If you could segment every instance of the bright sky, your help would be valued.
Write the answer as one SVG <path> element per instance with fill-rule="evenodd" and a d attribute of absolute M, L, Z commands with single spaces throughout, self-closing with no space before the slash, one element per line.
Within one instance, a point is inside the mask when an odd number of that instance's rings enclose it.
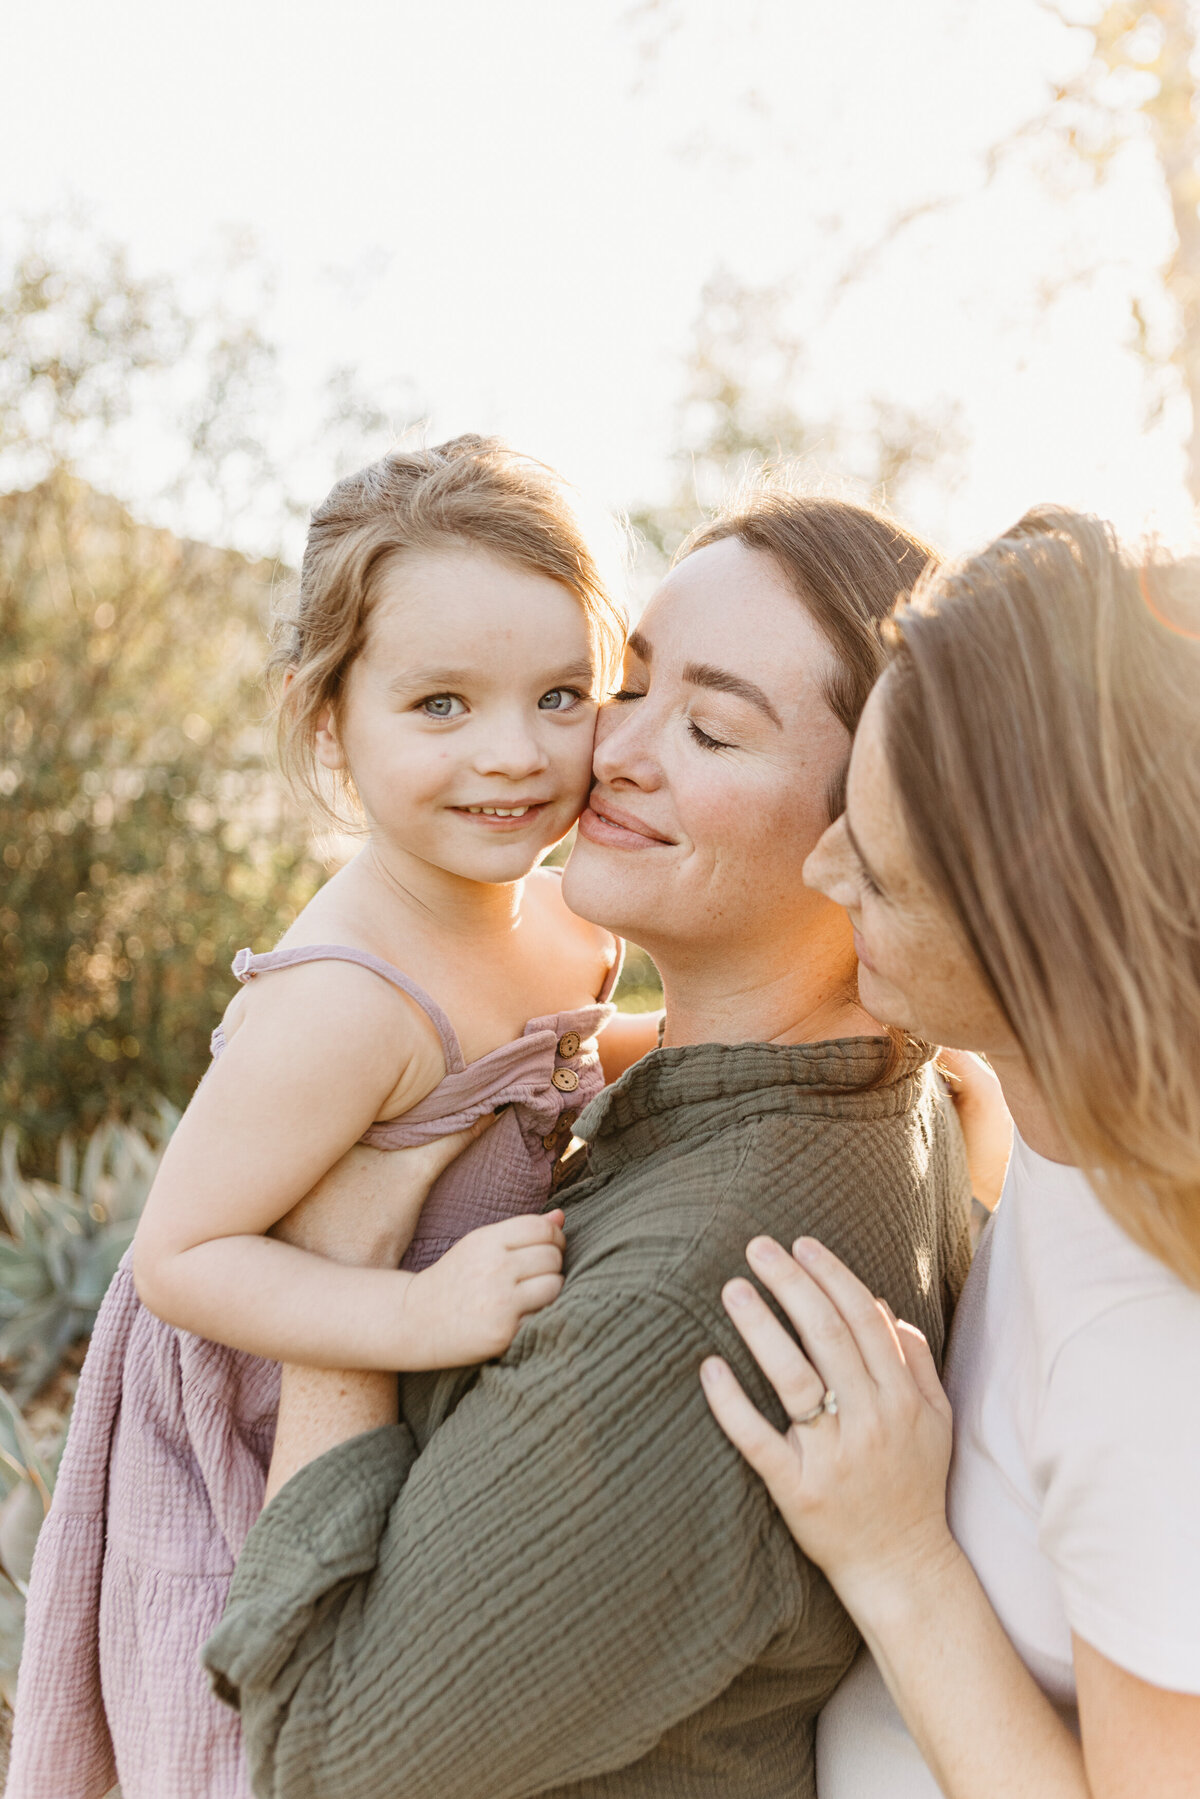
<path fill-rule="evenodd" d="M 1175 535 L 1184 521 L 1178 412 L 1147 428 L 1146 387 L 1129 344 L 1128 269 L 1144 280 L 1169 250 L 1167 213 L 1149 157 L 1131 156 L 1102 195 L 1018 170 L 984 192 L 978 174 L 980 152 L 1037 107 L 1049 83 L 1078 62 L 1082 46 L 1029 0 L 664 0 L 655 17 L 669 28 L 652 56 L 656 20 L 624 0 L 206 0 L 201 8 L 144 0 L 5 8 L 0 49 L 8 75 L 0 121 L 0 247 L 17 243 L 19 218 L 79 201 L 96 227 L 130 244 L 138 270 L 188 272 L 228 228 L 248 228 L 279 275 L 267 325 L 285 344 L 287 377 L 297 390 L 335 364 L 353 362 L 384 392 L 411 380 L 438 435 L 492 428 L 557 465 L 606 506 L 665 497 L 685 355 L 702 285 L 720 263 L 747 282 L 794 280 L 810 371 L 798 401 L 819 413 L 853 409 L 871 394 L 918 406 L 958 402 L 967 446 L 951 480 L 914 496 L 915 522 L 955 548 L 1002 528 L 1028 503 L 1050 497 L 1108 512 L 1128 531 L 1152 522 Z M 923 219 L 828 318 L 823 315 L 830 273 L 899 211 L 947 192 L 967 195 L 963 204 Z M 319 445 L 296 445 L 304 482 L 327 484 Z M 1101 270 L 1048 304 L 1043 291 L 1083 263 Z"/>

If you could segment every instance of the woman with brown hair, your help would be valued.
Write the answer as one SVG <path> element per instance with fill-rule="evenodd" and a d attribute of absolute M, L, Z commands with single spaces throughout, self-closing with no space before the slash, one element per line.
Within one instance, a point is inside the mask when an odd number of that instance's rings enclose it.
<path fill-rule="evenodd" d="M 719 1304 L 721 1278 L 751 1234 L 818 1231 L 939 1346 L 968 1262 L 967 1167 L 929 1046 L 887 1036 L 857 1001 L 853 937 L 843 910 L 803 885 L 801 867 L 839 805 L 854 724 L 883 658 L 877 630 L 930 554 L 893 520 L 835 501 L 773 493 L 719 522 L 688 547 L 648 605 L 630 644 L 621 689 L 597 720 L 593 787 L 563 884 L 568 905 L 645 945 L 664 976 L 665 1039 L 591 1102 L 572 1127 L 583 1141 L 554 1196 L 565 1214 L 563 1290 L 498 1358 L 445 1375 L 405 1376 L 400 1387 L 333 1370 L 284 1369 L 271 1488 L 282 1486 L 246 1540 L 224 1618 L 204 1652 L 219 1693 L 241 1710 L 257 1794 L 285 1799 L 700 1799 L 811 1799 L 816 1715 L 853 1659 L 858 1638 L 827 1584 L 800 1554 L 758 1479 L 713 1427 L 695 1378 L 704 1355 L 719 1347 L 753 1384 L 755 1368 Z"/>
<path fill-rule="evenodd" d="M 820 1799 L 915 1799 L 939 1789 L 953 1799 L 1182 1799 L 1200 1792 L 1200 1403 L 1200 644 L 1200 602 L 1190 566 L 1136 565 L 1099 521 L 1045 508 L 972 560 L 927 576 L 894 625 L 892 663 L 869 701 L 854 745 L 845 811 L 808 860 L 805 879 L 847 908 L 855 929 L 861 1002 L 877 1018 L 931 1040 L 984 1049 L 998 1072 L 1018 1131 L 1002 1204 L 985 1235 L 954 1323 L 943 1395 L 926 1345 L 819 1243 L 752 1241 L 747 1261 L 796 1326 L 801 1349 L 744 1279 L 726 1285 L 725 1305 L 792 1420 L 786 1437 L 771 1428 L 716 1357 L 701 1372 L 717 1421 L 764 1478 L 801 1548 L 824 1569 L 869 1645 L 821 1720 Z"/>

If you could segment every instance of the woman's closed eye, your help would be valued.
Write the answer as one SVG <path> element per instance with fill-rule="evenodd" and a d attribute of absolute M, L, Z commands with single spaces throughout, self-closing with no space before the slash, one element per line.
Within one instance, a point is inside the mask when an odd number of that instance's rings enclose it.
<path fill-rule="evenodd" d="M 616 690 L 610 690 L 608 697 L 609 701 L 616 703 L 626 703 L 645 697 L 645 691 L 627 687 L 623 687 Z"/>
<path fill-rule="evenodd" d="M 687 722 L 689 732 L 695 742 L 705 749 L 712 751 L 721 751 L 736 748 L 734 744 L 714 737 L 699 726 L 694 719 L 689 718 Z"/>

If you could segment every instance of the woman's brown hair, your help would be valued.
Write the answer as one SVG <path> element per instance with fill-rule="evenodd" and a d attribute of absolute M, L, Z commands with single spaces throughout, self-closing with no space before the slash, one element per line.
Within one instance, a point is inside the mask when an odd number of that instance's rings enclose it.
<path fill-rule="evenodd" d="M 277 749 L 283 771 L 334 823 L 346 823 L 321 786 L 313 749 L 318 720 L 327 707 L 337 711 L 346 672 L 362 648 L 382 576 L 403 552 L 434 550 L 463 543 L 479 547 L 515 565 L 559 582 L 577 597 L 587 620 L 601 691 L 616 670 L 624 643 L 625 617 L 608 591 L 563 481 L 545 465 L 512 450 L 501 440 L 468 433 L 433 447 L 394 452 L 338 482 L 312 514 L 301 569 L 297 604 L 277 620 L 268 676 L 274 687 Z"/>
<path fill-rule="evenodd" d="M 892 625 L 893 657 L 884 681 L 884 725 L 889 763 L 917 861 L 950 907 L 1078 1164 L 1095 1179 L 1100 1199 L 1129 1236 L 1194 1285 L 1200 1286 L 1200 588 L 1194 564 L 1133 560 L 1102 521 L 1053 508 L 1035 509 L 983 553 L 931 576 Z"/>
<path fill-rule="evenodd" d="M 880 626 L 913 589 L 924 570 L 938 559 L 933 548 L 881 510 L 834 498 L 795 492 L 784 483 L 769 480 L 737 498 L 727 508 L 693 532 L 680 547 L 676 560 L 730 536 L 747 547 L 770 555 L 836 653 L 837 666 L 825 696 L 830 707 L 852 738 L 869 694 L 886 663 Z M 829 817 L 836 818 L 845 807 L 845 766 L 830 784 Z"/>

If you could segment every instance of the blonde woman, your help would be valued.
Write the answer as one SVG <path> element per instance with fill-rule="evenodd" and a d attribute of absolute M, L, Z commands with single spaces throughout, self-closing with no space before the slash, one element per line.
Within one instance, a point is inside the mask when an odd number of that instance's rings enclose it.
<path fill-rule="evenodd" d="M 877 1018 L 934 1041 L 984 1048 L 1000 1076 L 1018 1131 L 1004 1196 L 981 1246 L 955 1321 L 942 1394 L 927 1347 L 817 1242 L 751 1242 L 748 1264 L 796 1326 L 800 1348 L 745 1279 L 728 1283 L 725 1304 L 793 1422 L 785 1437 L 768 1425 L 722 1360 L 704 1363 L 704 1388 L 721 1427 L 764 1478 L 801 1548 L 823 1567 L 869 1645 L 822 1717 L 818 1771 L 820 1799 L 1033 1799 L 1180 1799 L 1200 1793 L 1200 727 L 1200 597 L 1187 567 L 1137 567 L 1099 521 L 1043 509 L 972 561 L 929 577 L 897 622 L 892 662 L 868 704 L 853 750 L 846 811 L 810 856 L 805 879 L 848 908 L 856 932 L 862 1004 Z"/>

